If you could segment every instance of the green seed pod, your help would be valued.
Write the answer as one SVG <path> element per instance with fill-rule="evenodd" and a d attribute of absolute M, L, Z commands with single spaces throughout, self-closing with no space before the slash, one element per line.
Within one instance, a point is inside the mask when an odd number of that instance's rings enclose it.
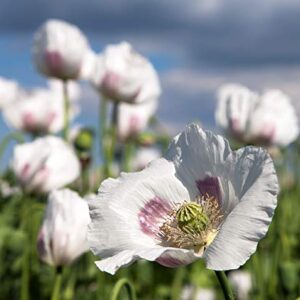
<path fill-rule="evenodd" d="M 209 220 L 208 216 L 204 213 L 202 206 L 198 204 L 193 202 L 194 203 L 188 203 L 184 205 L 180 208 L 178 210 L 176 213 L 176 218 L 178 222 L 178 224 L 181 230 L 186 233 L 198 233 L 206 229 L 208 224 Z"/>
<path fill-rule="evenodd" d="M 82 128 L 84 129 L 80 129 L 80 131 L 76 137 L 74 143 L 76 149 L 80 151 L 87 151 L 91 149 L 93 144 L 93 136 L 94 134 L 92 130 L 87 128 Z"/>

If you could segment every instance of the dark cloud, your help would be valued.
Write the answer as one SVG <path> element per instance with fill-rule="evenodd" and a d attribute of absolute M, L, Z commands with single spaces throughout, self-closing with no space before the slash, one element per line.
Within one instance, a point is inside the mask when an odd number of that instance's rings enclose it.
<path fill-rule="evenodd" d="M 187 1 L 177 0 L 58 0 L 2 0 L 0 12 L 0 32 L 26 33 L 28 37 L 48 18 L 60 18 L 78 25 L 87 34 L 97 51 L 106 44 L 126 39 L 146 55 L 164 55 L 164 64 L 168 58 L 171 62 L 169 68 L 177 68 L 180 72 L 174 75 L 168 68 L 161 70 L 163 93 L 159 114 L 167 123 L 178 127 L 193 120 L 199 119 L 209 126 L 213 126 L 213 118 L 215 103 L 214 97 L 215 89 L 222 83 L 229 81 L 238 81 L 255 88 L 263 89 L 264 85 L 286 88 L 296 98 L 300 91 L 297 83 L 300 76 L 300 2 L 296 0 L 270 0 L 266 1 L 258 0 L 191 0 Z M 96 101 L 93 99 L 91 106 L 95 106 Z M 293 83 L 288 85 L 284 80 Z"/>
<path fill-rule="evenodd" d="M 117 36 L 123 38 L 132 39 L 138 37 L 150 40 L 155 44 L 159 44 L 164 50 L 183 54 L 183 63 L 192 66 L 198 66 L 242 68 L 251 66 L 300 64 L 300 37 L 299 33 L 300 25 L 300 3 L 295 0 L 282 1 L 278 0 L 263 1 L 259 0 L 248 1 L 236 0 L 183 1 L 179 0 L 154 0 L 150 1 L 136 0 L 54 0 L 50 1 L 44 0 L 2 0 L 0 15 L 0 31 L 33 31 L 44 21 L 48 18 L 61 18 L 76 24 L 91 34 Z"/>

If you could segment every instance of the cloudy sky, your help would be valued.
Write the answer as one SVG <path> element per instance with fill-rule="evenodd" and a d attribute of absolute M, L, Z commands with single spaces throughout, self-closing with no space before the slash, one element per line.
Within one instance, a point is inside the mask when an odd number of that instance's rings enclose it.
<path fill-rule="evenodd" d="M 0 76 L 14 78 L 29 87 L 45 84 L 45 79 L 36 73 L 31 63 L 30 47 L 34 31 L 48 18 L 59 18 L 78 25 L 88 37 L 93 48 L 100 52 L 107 44 L 126 40 L 151 60 L 159 72 L 163 90 L 159 112 L 160 119 L 171 128 L 179 129 L 190 121 L 199 120 L 207 127 L 214 127 L 215 90 L 224 82 L 239 82 L 255 89 L 280 88 L 290 95 L 297 106 L 300 96 L 300 1 L 296 0 L 254 0 L 248 1 L 240 0 L 89 0 L 0 0 Z M 84 85 L 83 112 L 78 121 L 84 123 L 92 123 L 96 120 L 95 107 L 98 101 L 96 95 L 88 85 Z M 2 123 L 0 131 L 3 135 L 6 130 Z"/>

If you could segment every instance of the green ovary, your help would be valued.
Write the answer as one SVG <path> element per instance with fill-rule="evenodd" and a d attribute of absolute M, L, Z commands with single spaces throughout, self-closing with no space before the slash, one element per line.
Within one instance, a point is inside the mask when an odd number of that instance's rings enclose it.
<path fill-rule="evenodd" d="M 193 202 L 194 203 L 189 203 L 185 204 L 181 207 L 180 207 L 176 213 L 176 217 L 178 224 L 179 227 L 183 232 L 188 233 L 198 233 L 205 230 L 207 227 L 209 222 L 209 218 L 205 213 L 201 205 L 198 204 Z"/>

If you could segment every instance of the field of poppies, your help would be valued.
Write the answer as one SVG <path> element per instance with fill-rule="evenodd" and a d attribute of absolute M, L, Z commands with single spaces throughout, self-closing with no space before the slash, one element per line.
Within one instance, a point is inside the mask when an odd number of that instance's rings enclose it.
<path fill-rule="evenodd" d="M 95 53 L 83 32 L 77 27 L 64 21 L 51 19 L 38 28 L 33 38 L 32 47 L 33 62 L 38 72 L 47 78 L 49 86 L 26 89 L 17 81 L 0 77 L 0 103 L 1 117 L 10 129 L 9 135 L 1 135 L 0 157 L 3 168 L 0 175 L 0 300 L 35 299 L 67 300 L 76 299 L 211 300 L 216 299 L 291 300 L 300 299 L 300 151 L 298 118 L 289 96 L 277 89 L 254 91 L 238 83 L 225 84 L 216 91 L 215 128 L 207 130 L 197 123 L 186 124 L 174 137 L 156 116 L 162 90 L 158 74 L 150 60 L 135 50 L 133 45 L 126 42 L 107 46 L 101 53 Z M 83 103 L 79 102 L 80 82 L 87 82 L 99 95 L 99 118 L 92 128 L 72 124 Z M 3 154 L 12 144 L 13 148 L 7 163 Z"/>

